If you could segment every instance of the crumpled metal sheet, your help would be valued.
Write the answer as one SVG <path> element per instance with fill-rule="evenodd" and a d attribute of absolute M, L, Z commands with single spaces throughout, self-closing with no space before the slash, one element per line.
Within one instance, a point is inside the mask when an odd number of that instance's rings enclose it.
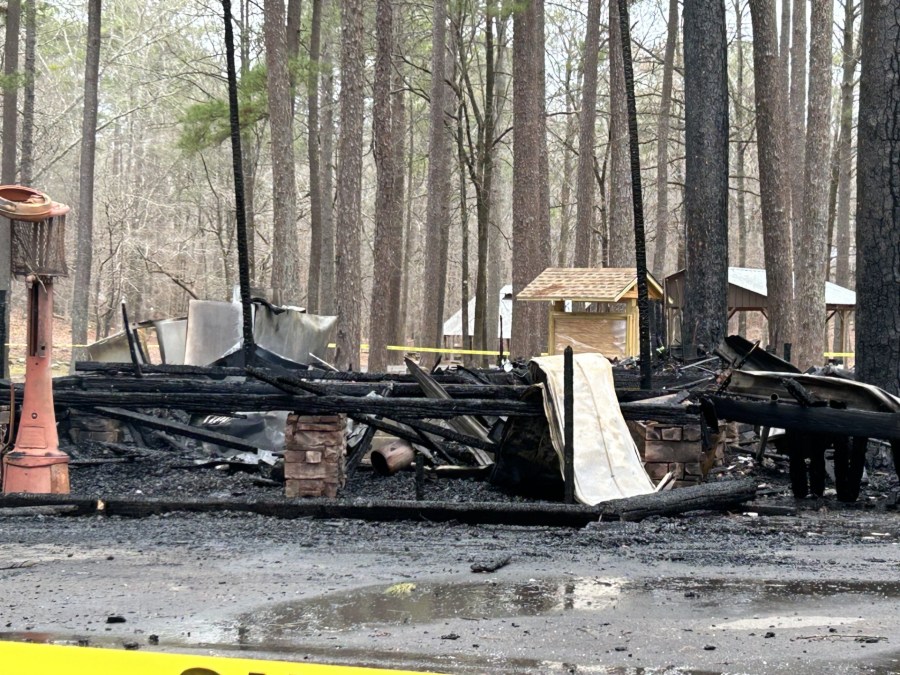
<path fill-rule="evenodd" d="M 192 299 L 189 304 L 184 359 L 184 365 L 207 366 L 222 357 L 239 349 L 242 343 L 242 309 L 240 304 L 228 302 Z"/>
<path fill-rule="evenodd" d="M 254 325 L 254 335 L 258 345 L 286 359 L 303 364 L 310 364 L 310 353 L 322 359 L 326 357 L 326 350 L 338 317 L 310 314 L 291 309 L 276 313 L 264 306 L 256 307 Z"/>
<path fill-rule="evenodd" d="M 163 363 L 179 365 L 184 364 L 186 342 L 187 318 L 167 319 L 152 322 L 155 329 Z"/>
<path fill-rule="evenodd" d="M 287 360 L 302 364 L 309 364 L 311 353 L 323 359 L 338 317 L 308 314 L 295 308 L 286 308 L 280 312 L 273 311 L 267 307 L 254 305 L 254 335 L 257 345 Z M 184 358 L 185 365 L 207 366 L 239 350 L 242 345 L 242 309 L 240 303 L 200 300 L 190 300 Z"/>
<path fill-rule="evenodd" d="M 578 502 L 591 505 L 614 499 L 625 498 L 655 492 L 655 486 L 644 469 L 640 455 L 620 410 L 615 391 L 611 363 L 599 353 L 574 354 L 573 361 L 574 412 L 573 421 L 575 496 Z M 552 442 L 559 458 L 560 471 L 564 466 L 564 414 L 563 355 L 534 358 L 530 364 L 536 378 L 545 386 L 544 407 L 550 426 Z"/>

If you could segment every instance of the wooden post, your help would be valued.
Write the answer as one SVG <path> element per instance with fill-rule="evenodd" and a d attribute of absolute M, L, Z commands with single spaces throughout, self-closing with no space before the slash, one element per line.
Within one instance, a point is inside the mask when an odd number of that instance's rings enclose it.
<path fill-rule="evenodd" d="M 575 500 L 573 428 L 574 420 L 573 351 L 571 346 L 567 346 L 564 353 L 564 487 L 565 502 L 571 505 Z"/>
<path fill-rule="evenodd" d="M 135 337 L 132 332 L 125 301 L 122 299 L 121 306 L 123 324 L 135 376 L 139 378 L 143 376 L 135 344 Z"/>

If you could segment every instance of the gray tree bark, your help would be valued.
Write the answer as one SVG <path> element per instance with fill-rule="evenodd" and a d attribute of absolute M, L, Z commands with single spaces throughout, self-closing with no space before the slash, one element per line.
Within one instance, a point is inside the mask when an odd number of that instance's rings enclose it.
<path fill-rule="evenodd" d="M 17 104 L 18 87 L 16 77 L 18 73 L 19 49 L 19 36 L 21 5 L 20 0 L 9 0 L 7 8 L 4 53 L 4 75 L 7 85 L 3 87 L 2 150 L 0 161 L 0 178 L 4 184 L 16 183 L 17 117 L 18 113 Z M 11 273 L 10 260 L 10 222 L 4 219 L 0 226 L 0 376 L 7 377 L 8 332 L 8 300 Z"/>
<path fill-rule="evenodd" d="M 866 0 L 862 18 L 862 66 L 860 82 L 858 137 L 856 246 L 857 250 L 857 274 L 856 371 L 858 380 L 879 386 L 894 394 L 900 393 L 900 255 L 900 123 L 900 17 L 895 0 Z"/>
<path fill-rule="evenodd" d="M 406 105 L 401 76 L 396 74 L 394 80 L 391 111 L 394 175 L 392 214 L 392 222 L 396 230 L 396 247 L 391 254 L 395 259 L 396 270 L 391 278 L 388 292 L 391 311 L 393 333 L 390 337 L 391 344 L 398 345 L 405 344 L 405 316 L 401 310 L 401 298 L 405 264 L 404 219 L 405 193 L 404 166 L 406 155 L 406 147 L 405 143 L 407 122 Z M 392 351 L 387 354 L 388 365 L 397 365 L 403 362 L 404 353 L 397 351 Z M 399 32 L 395 29 L 395 41 Z"/>
<path fill-rule="evenodd" d="M 428 185 L 425 233 L 425 268 L 429 281 L 424 288 L 423 325 L 422 345 L 428 347 L 441 347 L 444 305 L 446 292 L 447 249 L 449 217 L 449 175 L 450 161 L 447 132 L 444 124 L 445 109 L 449 98 L 445 81 L 446 72 L 447 16 L 446 0 L 435 0 L 433 14 L 432 51 L 430 100 Z"/>
<path fill-rule="evenodd" d="M 734 93 L 735 125 L 738 135 L 736 146 L 736 164 L 735 179 L 737 192 L 736 197 L 736 207 L 738 222 L 738 249 L 737 262 L 740 267 L 747 267 L 747 242 L 749 236 L 746 203 L 746 160 L 747 144 L 751 141 L 744 138 L 747 133 L 745 126 L 745 99 L 744 70 L 745 66 L 743 26 L 743 0 L 734 0 L 736 20 L 736 31 L 737 63 L 736 84 Z M 746 312 L 740 312 L 738 318 L 738 334 L 746 336 L 747 326 Z"/>
<path fill-rule="evenodd" d="M 810 21 L 810 59 L 805 161 L 803 217 L 800 228 L 798 244 L 795 248 L 797 264 L 795 268 L 795 333 L 794 362 L 802 369 L 823 363 L 825 347 L 825 297 L 828 196 L 831 150 L 830 145 L 832 88 L 831 81 L 833 0 L 812 0 L 812 11 Z"/>
<path fill-rule="evenodd" d="M 310 244 L 307 286 L 307 309 L 314 313 L 319 311 L 319 304 L 322 251 L 322 197 L 319 128 L 319 80 L 323 0 L 313 0 L 310 30 L 309 61 L 307 80 L 308 136 L 307 151 L 309 168 L 310 216 Z"/>
<path fill-rule="evenodd" d="M 337 242 L 335 265 L 335 305 L 338 316 L 336 338 L 335 365 L 341 369 L 349 370 L 359 366 L 361 334 L 361 298 L 362 288 L 360 263 L 361 210 L 364 96 L 365 77 L 364 72 L 364 41 L 363 0 L 342 0 L 341 5 L 341 60 L 340 131 L 338 155 L 338 182 L 336 236 Z"/>
<path fill-rule="evenodd" d="M 635 258 L 635 250 L 631 178 L 629 161 L 627 108 L 622 51 L 622 43 L 617 2 L 611 1 L 609 5 L 610 101 L 609 123 L 610 127 L 609 208 L 608 263 L 610 267 L 633 267 Z"/>
<path fill-rule="evenodd" d="M 712 351 L 726 334 L 727 316 L 728 222 L 728 149 L 729 131 L 727 71 L 727 43 L 724 0 L 684 0 L 684 62 L 686 169 L 685 187 L 686 233 L 685 302 L 682 329 L 682 340 L 687 358 Z"/>
<path fill-rule="evenodd" d="M 779 40 L 779 59 L 784 83 L 789 83 L 790 79 L 790 47 L 791 25 L 792 0 L 782 0 L 781 11 L 781 26 Z"/>
<path fill-rule="evenodd" d="M 853 0 L 845 0 L 845 11 L 842 46 L 842 74 L 840 112 L 840 126 L 837 153 L 838 178 L 835 228 L 836 240 L 835 283 L 849 288 L 853 282 L 850 267 L 850 244 L 851 240 L 850 221 L 852 190 L 852 142 L 854 115 L 853 109 L 856 71 L 860 56 L 854 35 L 854 25 L 860 9 L 860 3 Z"/>
<path fill-rule="evenodd" d="M 804 214 L 804 181 L 806 138 L 807 55 L 807 12 L 808 0 L 793 0 L 789 101 L 790 111 L 789 155 L 790 161 L 791 199 L 791 219 L 793 241 L 798 242 Z M 798 263 L 799 247 L 795 246 L 793 253 L 795 267 Z"/>
<path fill-rule="evenodd" d="M 376 52 L 373 94 L 373 151 L 376 168 L 375 233 L 374 246 L 374 274 L 370 307 L 369 340 L 369 371 L 384 372 L 388 363 L 388 354 L 386 348 L 396 336 L 397 298 L 392 298 L 392 290 L 399 287 L 402 259 L 398 254 L 402 246 L 402 222 L 396 218 L 396 198 L 394 193 L 396 177 L 399 168 L 395 165 L 395 151 L 393 135 L 391 90 L 392 80 L 392 56 L 394 41 L 393 0 L 378 0 L 376 7 Z"/>
<path fill-rule="evenodd" d="M 768 294 L 768 318 L 769 342 L 782 354 L 783 344 L 793 341 L 793 272 L 790 206 L 789 159 L 786 154 L 787 132 L 787 92 L 779 65 L 774 0 L 749 0 L 753 33 L 753 53 L 757 115 L 756 122 L 763 230 L 764 253 Z"/>
<path fill-rule="evenodd" d="M 322 53 L 321 140 L 321 149 L 320 162 L 322 179 L 321 186 L 322 193 L 321 246 L 319 293 L 319 313 L 330 315 L 335 312 L 335 251 L 334 214 L 334 194 L 333 179 L 334 175 L 333 150 L 335 132 L 334 109 L 334 75 L 331 53 L 334 47 L 334 39 L 325 39 Z M 323 0 L 323 16 L 330 7 L 329 0 Z"/>
<path fill-rule="evenodd" d="M 550 264 L 549 186 L 545 115 L 544 0 L 531 0 L 520 5 L 513 17 L 513 253 L 514 259 L 512 279 L 514 297 Z M 510 354 L 515 357 L 529 357 L 541 354 L 547 347 L 547 328 L 546 308 L 537 303 L 525 303 L 515 300 L 513 310 Z M 627 126 L 624 130 L 627 145 Z"/>
<path fill-rule="evenodd" d="M 656 217 L 656 235 L 653 272 L 658 279 L 663 279 L 667 271 L 666 258 L 668 249 L 669 211 L 668 195 L 669 191 L 669 162 L 668 151 L 670 127 L 670 118 L 675 52 L 678 38 L 679 20 L 678 0 L 670 0 L 669 6 L 666 44 L 663 63 L 663 75 L 660 105 L 657 121 L 657 166 L 656 189 L 657 194 Z"/>
<path fill-rule="evenodd" d="M 77 217 L 76 256 L 72 306 L 72 343 L 85 344 L 87 340 L 93 247 L 93 222 L 94 182 L 98 104 L 99 65 L 101 42 L 101 0 L 89 0 L 84 85 L 84 107 L 83 111 L 79 189 L 79 203 Z"/>
<path fill-rule="evenodd" d="M 590 242 L 594 226 L 594 189 L 595 185 L 594 168 L 594 150 L 600 26 L 601 12 L 601 0 L 588 0 L 587 26 L 584 46 L 582 95 L 579 134 L 577 177 L 574 267 L 588 267 L 590 263 Z M 567 228 L 569 223 L 562 223 Z"/>
<path fill-rule="evenodd" d="M 33 141 L 35 102 L 35 69 L 36 47 L 36 0 L 26 0 L 25 7 L 25 40 L 24 63 L 23 112 L 21 143 L 20 182 L 24 185 L 29 186 L 32 180 L 34 163 L 33 150 L 34 146 Z"/>
<path fill-rule="evenodd" d="M 264 0 L 264 36 L 266 56 L 268 101 L 272 165 L 273 209 L 272 263 L 271 282 L 274 302 L 284 304 L 299 304 L 302 296 L 299 265 L 299 248 L 295 217 L 296 195 L 293 138 L 293 122 L 291 89 L 287 64 L 288 54 L 285 24 L 284 0 Z"/>

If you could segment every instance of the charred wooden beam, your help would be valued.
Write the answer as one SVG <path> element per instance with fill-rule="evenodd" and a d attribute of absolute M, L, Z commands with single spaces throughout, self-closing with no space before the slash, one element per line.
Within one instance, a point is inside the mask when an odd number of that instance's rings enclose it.
<path fill-rule="evenodd" d="M 104 513 L 111 516 L 140 517 L 176 512 L 217 513 L 224 511 L 247 512 L 282 518 L 355 519 L 374 521 L 423 521 L 439 522 L 456 521 L 469 524 L 498 524 L 503 525 L 580 527 L 597 520 L 622 518 L 632 520 L 658 515 L 670 516 L 696 510 L 730 510 L 740 508 L 740 504 L 753 498 L 756 491 L 754 480 L 720 482 L 613 501 L 593 506 L 546 503 L 508 503 L 486 502 L 456 503 L 425 501 L 356 500 L 352 501 L 309 499 L 300 501 L 133 498 L 84 499 L 67 495 L 0 495 L 0 508 L 48 505 L 77 505 L 80 514 Z"/>
<path fill-rule="evenodd" d="M 212 431 L 170 420 L 131 411 L 103 406 L 96 406 L 95 411 L 101 415 L 137 424 L 144 427 L 165 431 L 176 435 L 213 443 L 247 452 L 254 453 L 258 450 L 256 446 L 236 437 Z"/>
<path fill-rule="evenodd" d="M 643 495 L 607 502 L 601 505 L 605 514 L 614 515 L 623 520 L 634 521 L 653 516 L 669 516 L 699 510 L 729 510 L 755 498 L 757 489 L 755 480 L 744 480 L 716 482 Z"/>
<path fill-rule="evenodd" d="M 900 440 L 900 413 L 874 412 L 849 409 L 837 409 L 829 407 L 804 407 L 794 403 L 746 401 L 720 396 L 710 396 L 718 416 L 723 419 L 757 425 L 789 429 L 798 431 Z"/>

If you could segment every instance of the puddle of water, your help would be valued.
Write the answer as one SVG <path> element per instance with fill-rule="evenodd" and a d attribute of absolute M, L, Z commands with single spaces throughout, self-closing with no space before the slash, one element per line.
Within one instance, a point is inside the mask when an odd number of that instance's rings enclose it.
<path fill-rule="evenodd" d="M 567 580 L 547 579 L 514 582 L 477 582 L 455 583 L 418 582 L 395 593 L 391 587 L 372 587 L 273 606 L 244 618 L 255 626 L 268 625 L 273 638 L 284 632 L 339 631 L 385 625 L 416 624 L 456 619 L 490 619 L 545 615 L 573 609 L 597 610 L 610 606 L 622 592 L 623 580 L 612 578 L 576 578 Z"/>
<path fill-rule="evenodd" d="M 389 586 L 377 586 L 274 605 L 240 617 L 232 625 L 243 639 L 247 631 L 241 626 L 253 626 L 254 639 L 273 640 L 316 632 L 342 632 L 374 627 L 432 623 L 456 619 L 474 620 L 545 616 L 568 611 L 602 611 L 620 603 L 645 601 L 640 598 L 647 595 L 690 604 L 692 608 L 723 607 L 745 608 L 760 613 L 795 609 L 797 600 L 845 595 L 872 596 L 885 599 L 900 597 L 900 582 L 834 581 L 770 581 L 673 578 L 655 581 L 629 582 L 621 578 L 577 577 L 564 579 L 555 578 L 523 581 L 447 582 L 419 582 L 401 585 L 399 592 Z M 806 625 L 837 625 L 855 620 L 812 616 Z"/>

